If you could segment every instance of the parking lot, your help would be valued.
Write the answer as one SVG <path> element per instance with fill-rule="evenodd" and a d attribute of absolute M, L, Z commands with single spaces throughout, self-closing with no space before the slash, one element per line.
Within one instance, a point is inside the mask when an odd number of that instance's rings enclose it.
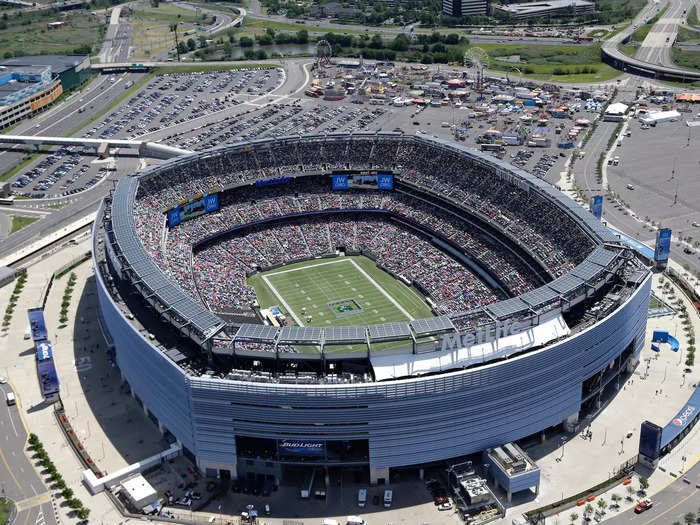
<path fill-rule="evenodd" d="M 534 105 L 512 96 L 513 86 L 494 80 L 484 86 L 482 93 L 467 90 L 458 99 L 433 99 L 430 103 L 397 105 L 389 97 L 380 103 L 375 97 L 370 105 L 367 97 L 348 96 L 337 101 L 304 96 L 260 98 L 281 85 L 286 77 L 280 68 L 213 72 L 165 74 L 155 77 L 118 107 L 83 131 L 82 137 L 138 139 L 142 136 L 186 149 L 199 150 L 233 141 L 296 134 L 365 131 L 391 131 L 432 135 L 443 139 L 463 142 L 466 146 L 485 150 L 512 163 L 537 176 L 556 184 L 570 150 L 560 147 L 568 142 L 571 146 L 595 117 L 607 95 L 603 92 L 555 91 L 551 93 L 536 85 L 528 87 L 545 101 Z M 88 189 L 106 177 L 114 165 L 95 162 L 93 151 L 86 152 L 79 148 L 62 148 L 39 160 L 17 175 L 11 184 L 15 195 L 31 198 L 61 198 Z M 551 107 L 567 104 L 566 112 L 551 112 Z M 206 116 L 200 123 L 187 123 Z M 450 78 L 447 71 L 441 78 Z"/>
<path fill-rule="evenodd" d="M 182 123 L 237 105 L 245 101 L 247 95 L 256 96 L 266 93 L 280 85 L 285 77 L 279 68 L 266 69 L 236 70 L 206 73 L 189 73 L 167 74 L 156 77 L 118 108 L 85 132 L 83 137 L 108 138 L 116 137 L 134 139 L 143 134 L 160 130 L 164 127 Z"/>
<path fill-rule="evenodd" d="M 108 176 L 109 172 L 116 169 L 113 163 L 91 164 L 94 159 L 94 151 L 86 151 L 78 147 L 70 146 L 61 148 L 46 156 L 29 169 L 25 171 L 10 184 L 15 195 L 30 198 L 48 198 L 68 196 L 90 188 Z"/>

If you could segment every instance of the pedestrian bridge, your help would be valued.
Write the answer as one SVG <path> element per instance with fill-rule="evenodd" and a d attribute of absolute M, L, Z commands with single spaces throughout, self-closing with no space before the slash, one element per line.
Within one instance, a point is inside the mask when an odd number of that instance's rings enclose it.
<path fill-rule="evenodd" d="M 38 136 L 6 135 L 0 135 L 0 144 L 22 144 L 33 145 L 38 149 L 41 145 L 80 146 L 94 148 L 101 157 L 108 157 L 111 149 L 125 149 L 136 150 L 139 156 L 161 159 L 167 159 L 191 153 L 192 151 L 152 142 L 117 139 L 99 139 Z"/>

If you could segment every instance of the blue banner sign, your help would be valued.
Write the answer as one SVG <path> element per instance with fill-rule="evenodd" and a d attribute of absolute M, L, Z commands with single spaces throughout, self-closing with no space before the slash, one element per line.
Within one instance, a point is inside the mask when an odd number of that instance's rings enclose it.
<path fill-rule="evenodd" d="M 654 258 L 656 262 L 664 262 L 668 260 L 670 251 L 672 230 L 670 229 L 662 229 L 657 232 L 655 252 L 654 253 Z"/>
<path fill-rule="evenodd" d="M 378 189 L 383 190 L 394 190 L 394 179 L 393 174 L 379 173 L 377 176 Z"/>
<path fill-rule="evenodd" d="M 332 190 L 343 190 L 348 189 L 349 185 L 348 184 L 348 174 L 333 174 L 332 177 Z"/>
<path fill-rule="evenodd" d="M 603 196 L 598 195 L 591 197 L 589 205 L 591 213 L 598 219 L 601 219 L 602 215 L 603 201 Z"/>

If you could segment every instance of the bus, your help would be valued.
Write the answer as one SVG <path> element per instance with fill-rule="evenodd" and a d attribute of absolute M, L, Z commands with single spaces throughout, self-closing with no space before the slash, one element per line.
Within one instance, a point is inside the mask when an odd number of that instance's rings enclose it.
<path fill-rule="evenodd" d="M 0 197 L 0 205 L 11 205 L 13 204 L 15 199 L 14 196 L 9 196 L 7 197 Z"/>

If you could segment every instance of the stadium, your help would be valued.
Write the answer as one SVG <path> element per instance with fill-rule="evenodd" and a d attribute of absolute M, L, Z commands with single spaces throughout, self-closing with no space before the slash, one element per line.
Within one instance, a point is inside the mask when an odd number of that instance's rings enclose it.
<path fill-rule="evenodd" d="M 580 418 L 597 410 L 636 366 L 645 337 L 651 273 L 643 260 L 595 218 L 549 184 L 494 157 L 431 137 L 384 133 L 280 137 L 226 145 L 169 160 L 121 180 L 101 206 L 93 231 L 93 251 L 101 324 L 123 378 L 146 413 L 207 476 L 235 477 L 253 473 L 283 478 L 305 468 L 342 466 L 364 472 L 373 483 L 389 480 L 390 472 L 439 464 L 499 445 L 577 425 Z"/>

